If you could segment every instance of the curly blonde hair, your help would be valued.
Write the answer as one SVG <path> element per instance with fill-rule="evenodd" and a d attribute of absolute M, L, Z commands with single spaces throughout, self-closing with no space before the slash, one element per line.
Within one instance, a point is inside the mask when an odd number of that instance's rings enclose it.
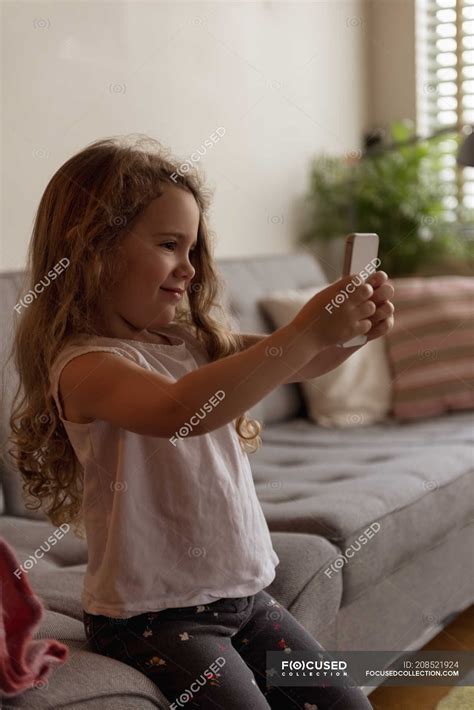
<path fill-rule="evenodd" d="M 186 295 L 176 309 L 175 322 L 185 324 L 205 347 L 211 362 L 239 351 L 243 345 L 241 335 L 232 333 L 226 310 L 219 303 L 224 287 L 213 258 L 207 218 L 212 195 L 196 169 L 180 170 L 181 163 L 157 141 L 141 133 L 96 140 L 65 162 L 51 178 L 39 202 L 28 252 L 27 289 L 31 291 L 65 257 L 70 263 L 58 278 L 54 277 L 40 295 L 32 301 L 16 320 L 13 345 L 9 360 L 13 356 L 20 382 L 14 397 L 10 422 L 12 447 L 8 450 L 21 474 L 26 507 L 32 511 L 41 508 L 55 526 L 71 522 L 76 536 L 85 538 L 82 515 L 83 470 L 75 454 L 50 392 L 49 369 L 60 351 L 78 333 L 100 337 L 95 325 L 96 305 L 105 289 L 113 285 L 120 271 L 120 244 L 151 200 L 161 196 L 165 184 L 175 184 L 191 192 L 199 208 L 200 216 L 196 247 L 191 257 L 195 274 Z M 234 422 L 242 448 L 250 454 L 261 445 L 261 423 L 243 413 Z M 219 320 L 211 315 L 212 307 L 220 316 Z M 28 505 L 27 495 L 34 505 Z"/>

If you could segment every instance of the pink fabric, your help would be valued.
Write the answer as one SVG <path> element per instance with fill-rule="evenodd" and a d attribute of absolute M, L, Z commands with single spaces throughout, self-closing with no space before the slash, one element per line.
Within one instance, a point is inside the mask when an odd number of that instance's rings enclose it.
<path fill-rule="evenodd" d="M 13 550 L 5 540 L 0 537 L 0 605 L 1 615 L 0 638 L 0 692 L 7 697 L 18 695 L 33 686 L 39 687 L 43 683 L 50 673 L 52 666 L 64 663 L 69 653 L 68 647 L 55 640 L 31 640 L 32 635 L 40 625 L 44 608 L 41 601 L 34 593 L 27 578 L 27 574 L 23 572 Z"/>
<path fill-rule="evenodd" d="M 395 418 L 410 419 L 438 415 L 448 411 L 474 408 L 474 277 L 449 276 L 415 277 L 391 279 L 395 290 L 393 301 L 395 308 L 395 320 L 393 329 L 386 335 L 387 351 L 392 378 L 392 411 Z"/>

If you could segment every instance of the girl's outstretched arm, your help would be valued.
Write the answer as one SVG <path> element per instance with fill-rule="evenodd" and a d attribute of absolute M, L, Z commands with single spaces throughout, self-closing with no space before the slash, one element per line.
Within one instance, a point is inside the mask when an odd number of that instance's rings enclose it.
<path fill-rule="evenodd" d="M 257 343 L 242 351 L 202 366 L 187 373 L 178 380 L 144 368 L 117 354 L 106 352 L 87 352 L 74 358 L 64 366 L 59 379 L 60 396 L 66 413 L 68 404 L 75 417 L 83 421 L 105 420 L 125 429 L 148 436 L 171 437 L 207 404 L 205 419 L 194 417 L 193 426 L 189 436 L 202 435 L 227 424 L 255 405 L 290 375 L 298 371 L 322 348 L 310 330 L 303 331 L 292 323 L 264 337 Z"/>

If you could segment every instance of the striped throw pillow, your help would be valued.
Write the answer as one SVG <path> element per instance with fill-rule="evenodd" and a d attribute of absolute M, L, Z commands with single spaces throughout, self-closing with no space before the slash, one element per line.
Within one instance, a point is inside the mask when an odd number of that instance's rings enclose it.
<path fill-rule="evenodd" d="M 396 290 L 392 301 L 395 307 L 394 326 L 386 337 L 387 351 L 392 378 L 392 414 L 399 420 L 438 415 L 447 411 L 474 408 L 474 277 L 456 276 L 436 276 L 389 279 Z"/>

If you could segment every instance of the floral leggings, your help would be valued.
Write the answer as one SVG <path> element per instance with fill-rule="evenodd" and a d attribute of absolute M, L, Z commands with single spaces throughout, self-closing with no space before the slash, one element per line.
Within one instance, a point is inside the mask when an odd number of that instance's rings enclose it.
<path fill-rule="evenodd" d="M 83 612 L 86 637 L 96 652 L 119 660 L 134 667 L 149 677 L 169 701 L 171 710 L 185 707 L 218 710 L 297 710 L 366 710 L 373 707 L 359 687 L 272 686 L 266 672 L 266 651 L 290 649 L 315 653 L 324 649 L 285 608 L 263 590 L 248 597 L 224 598 L 205 605 L 175 608 L 137 615 L 127 619 L 117 619 Z"/>

